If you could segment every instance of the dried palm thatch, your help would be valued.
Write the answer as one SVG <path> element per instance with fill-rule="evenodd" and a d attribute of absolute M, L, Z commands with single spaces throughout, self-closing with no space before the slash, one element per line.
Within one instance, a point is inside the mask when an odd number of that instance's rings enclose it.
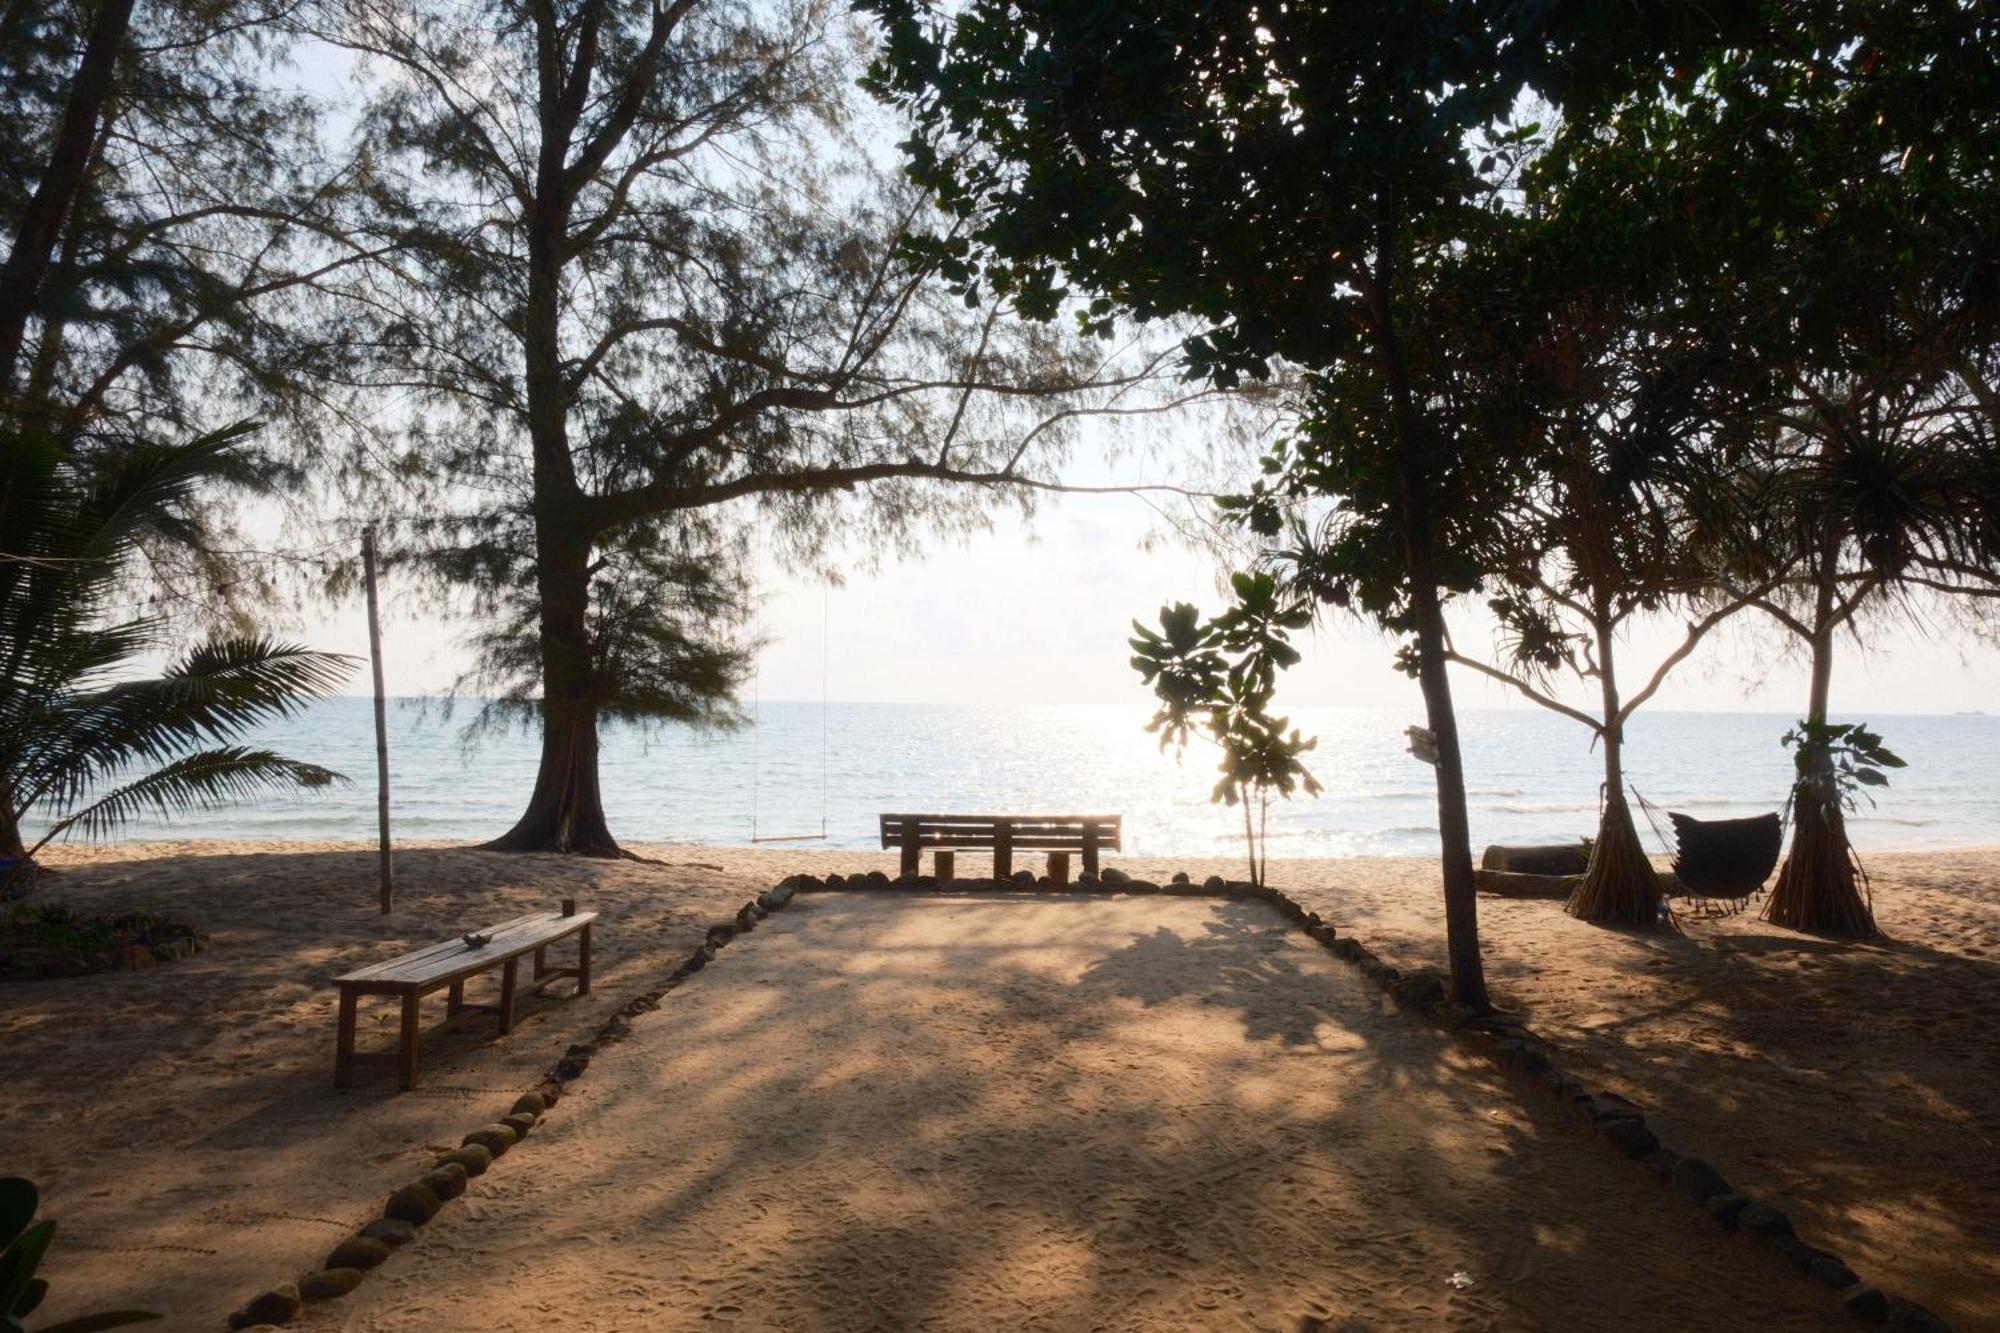
<path fill-rule="evenodd" d="M 1801 785 L 1794 794 L 1794 839 L 1762 915 L 1774 924 L 1816 933 L 1868 939 L 1880 934 L 1872 913 L 1872 902 L 1865 895 L 1866 879 L 1854 859 L 1844 827 L 1844 814 L 1838 802 L 1827 802 L 1813 786 Z"/>
<path fill-rule="evenodd" d="M 1662 926 L 1662 885 L 1639 841 L 1629 807 L 1621 791 L 1608 791 L 1588 866 L 1564 908 L 1571 915 L 1592 924 L 1650 929 Z"/>

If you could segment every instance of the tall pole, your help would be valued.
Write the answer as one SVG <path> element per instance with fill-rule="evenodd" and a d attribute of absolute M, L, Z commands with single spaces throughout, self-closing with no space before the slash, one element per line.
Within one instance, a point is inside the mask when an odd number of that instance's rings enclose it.
<path fill-rule="evenodd" d="M 385 692 L 377 584 L 375 530 L 372 524 L 364 529 L 362 549 L 366 590 L 370 652 L 373 678 L 374 716 L 378 778 L 378 805 L 380 884 L 380 909 L 383 914 L 390 914 L 393 897 L 393 882 L 390 823 L 389 771 Z"/>

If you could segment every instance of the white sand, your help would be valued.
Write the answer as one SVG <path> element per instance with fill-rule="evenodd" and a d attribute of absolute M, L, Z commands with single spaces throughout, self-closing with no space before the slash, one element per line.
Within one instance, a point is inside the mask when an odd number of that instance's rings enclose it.
<path fill-rule="evenodd" d="M 38 1178 L 63 1229 L 47 1271 L 57 1286 L 46 1317 L 134 1302 L 169 1312 L 168 1327 L 209 1329 L 262 1285 L 305 1271 L 461 1133 L 493 1117 L 627 997 L 658 982 L 714 922 L 787 872 L 892 868 L 882 856 L 699 848 L 646 849 L 675 863 L 662 867 L 434 849 L 402 852 L 398 911 L 387 922 L 374 911 L 373 852 L 354 846 L 202 843 L 72 852 L 46 892 L 90 911 L 141 905 L 213 931 L 211 952 L 157 970 L 0 987 L 0 1088 L 5 1088 L 6 1169 Z M 1582 926 L 1548 903 L 1482 900 L 1482 926 L 1496 995 L 1564 1050 L 1572 1068 L 1638 1102 L 1673 1147 L 1710 1156 L 1737 1186 L 1787 1208 L 1810 1240 L 1841 1253 L 1863 1276 L 1925 1302 L 1963 1329 L 2000 1328 L 2000 1042 L 2000 852 L 1874 856 L 1877 914 L 1896 942 L 1864 947 L 1810 939 L 1748 919 L 1691 923 L 1684 938 L 1639 937 Z M 426 1049 L 424 1086 L 405 1097 L 379 1072 L 350 1094 L 332 1090 L 333 976 L 353 966 L 554 902 L 568 893 L 603 912 L 596 995 L 533 1008 L 507 1040 L 476 1024 Z M 1387 859 L 1278 863 L 1273 879 L 1404 968 L 1443 957 L 1434 866 Z M 364 1012 L 364 1031 L 386 1044 L 394 1023 L 388 1006 Z M 719 970 L 669 999 L 664 1016 L 723 973 Z M 1238 873 L 1233 865 L 1188 863 L 1191 873 Z M 1118 863 L 1159 877 L 1179 866 Z M 745 941 L 741 963 L 777 935 Z M 1593 1143 L 1547 1144 L 1589 1155 Z"/>

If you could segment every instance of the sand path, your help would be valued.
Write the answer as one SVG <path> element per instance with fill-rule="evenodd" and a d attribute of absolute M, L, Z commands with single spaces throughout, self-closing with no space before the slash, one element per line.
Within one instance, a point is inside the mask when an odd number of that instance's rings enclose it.
<path fill-rule="evenodd" d="M 1371 987 L 1260 905 L 1199 900 L 824 895 L 779 914 L 600 1056 L 544 1127 L 359 1290 L 311 1319 L 353 1329 L 681 1329 L 728 1323 L 763 1329 L 1819 1328 L 1833 1323 L 1827 1299 L 1750 1241 L 1720 1233 L 1540 1104 L 1384 1002 Z"/>

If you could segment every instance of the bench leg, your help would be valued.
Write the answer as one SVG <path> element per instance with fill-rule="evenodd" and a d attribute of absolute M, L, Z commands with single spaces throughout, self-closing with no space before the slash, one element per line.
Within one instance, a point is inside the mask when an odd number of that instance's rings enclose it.
<path fill-rule="evenodd" d="M 504 1036 L 510 1032 L 514 1021 L 515 989 L 517 983 L 518 957 L 507 959 L 503 965 L 499 1011 L 499 1033 Z"/>
<path fill-rule="evenodd" d="M 920 866 L 920 849 L 918 825 L 913 822 L 905 824 L 900 852 L 900 874 L 907 876 L 914 876 L 918 874 Z"/>
<path fill-rule="evenodd" d="M 412 1090 L 416 1086 L 419 1072 L 419 998 L 413 990 L 402 996 L 399 1073 L 399 1085 L 402 1091 Z"/>
<path fill-rule="evenodd" d="M 334 1082 L 336 1088 L 349 1088 L 353 1082 L 353 1059 L 356 1030 L 356 1010 L 358 997 L 354 992 L 343 989 L 339 997 L 336 1056 Z"/>
<path fill-rule="evenodd" d="M 585 925 L 580 933 L 577 996 L 590 994 L 592 967 L 592 925 Z"/>
<path fill-rule="evenodd" d="M 457 981 L 450 984 L 448 991 L 447 1012 L 449 1016 L 456 1016 L 464 1010 L 464 981 Z"/>
<path fill-rule="evenodd" d="M 934 851 L 935 875 L 940 885 L 947 887 L 955 877 L 955 852 L 941 849 Z"/>
<path fill-rule="evenodd" d="M 1067 885 L 1069 881 L 1069 854 L 1065 851 L 1054 851 L 1047 854 L 1047 875 L 1056 885 Z"/>
<path fill-rule="evenodd" d="M 545 945 L 534 950 L 532 978 L 538 981 L 547 973 L 547 963 L 546 959 L 547 949 Z"/>
<path fill-rule="evenodd" d="M 993 856 L 994 880 L 1007 880 L 1012 876 L 1011 845 L 1005 842 L 996 843 Z"/>

